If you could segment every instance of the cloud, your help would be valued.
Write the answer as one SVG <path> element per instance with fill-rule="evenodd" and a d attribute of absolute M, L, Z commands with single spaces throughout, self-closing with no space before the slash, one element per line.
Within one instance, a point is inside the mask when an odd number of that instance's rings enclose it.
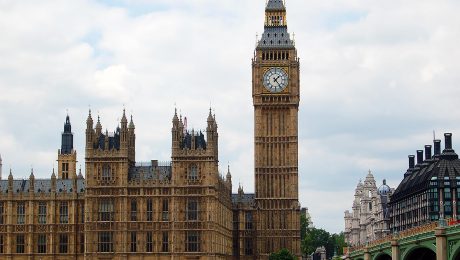
<path fill-rule="evenodd" d="M 104 128 L 115 130 L 124 105 L 129 114 L 133 113 L 137 134 L 137 160 L 170 160 L 170 126 L 175 104 L 188 119 L 189 127 L 204 130 L 209 107 L 214 108 L 219 126 L 220 172 L 226 172 L 226 164 L 230 162 L 235 191 L 240 181 L 248 193 L 254 191 L 253 168 L 253 124 L 251 88 L 251 67 L 256 33 L 262 34 L 264 1 L 225 0 L 173 1 L 88 1 L 1 1 L 0 6 L 0 58 L 0 149 L 5 167 L 12 166 L 16 178 L 27 178 L 32 164 L 38 177 L 48 178 L 55 162 L 66 110 L 70 113 L 80 164 L 84 159 L 84 129 L 89 106 L 100 117 Z M 301 62 L 301 104 L 299 112 L 299 167 L 301 204 L 309 208 L 316 226 L 336 233 L 343 229 L 343 211 L 351 207 L 354 189 L 358 180 L 364 178 L 368 169 L 372 169 L 379 184 L 384 177 L 395 187 L 407 166 L 407 155 L 431 142 L 433 129 L 440 136 L 445 130 L 454 132 L 454 147 L 458 147 L 456 136 L 460 129 L 457 120 L 460 116 L 457 106 L 460 94 L 458 70 L 460 66 L 458 2 L 452 1 L 349 1 L 291 0 L 287 2 L 289 31 L 295 33 L 296 45 Z"/>

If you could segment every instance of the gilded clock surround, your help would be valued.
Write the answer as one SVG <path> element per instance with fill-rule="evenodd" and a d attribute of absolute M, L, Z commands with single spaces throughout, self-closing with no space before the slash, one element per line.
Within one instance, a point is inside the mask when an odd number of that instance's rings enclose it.
<path fill-rule="evenodd" d="M 265 70 L 265 71 L 262 78 L 263 84 L 268 92 L 274 94 L 283 93 L 288 86 L 289 84 L 288 68 L 276 67 L 270 67 Z M 276 75 L 276 74 L 280 75 L 276 78 L 273 80 L 277 83 L 276 86 L 271 81 L 272 75 Z"/>

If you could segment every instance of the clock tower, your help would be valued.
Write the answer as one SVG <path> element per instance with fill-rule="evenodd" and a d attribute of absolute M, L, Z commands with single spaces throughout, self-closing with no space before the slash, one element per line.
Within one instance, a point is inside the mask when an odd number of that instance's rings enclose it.
<path fill-rule="evenodd" d="M 264 31 L 261 38 L 258 42 L 252 62 L 252 91 L 254 110 L 255 178 L 255 199 L 257 210 L 257 237 L 256 250 L 258 256 L 264 258 L 273 252 L 286 248 L 294 254 L 300 256 L 300 205 L 298 199 L 298 113 L 300 92 L 299 71 L 299 61 L 294 43 L 287 30 L 286 9 L 283 0 L 268 0 L 265 11 L 265 18 Z"/>

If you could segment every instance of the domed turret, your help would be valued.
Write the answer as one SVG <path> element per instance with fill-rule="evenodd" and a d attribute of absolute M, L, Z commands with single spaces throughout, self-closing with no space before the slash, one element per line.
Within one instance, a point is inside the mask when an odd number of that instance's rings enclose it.
<path fill-rule="evenodd" d="M 384 178 L 383 183 L 378 189 L 378 194 L 382 196 L 382 195 L 386 195 L 391 191 L 390 187 L 386 184 L 386 180 Z"/>

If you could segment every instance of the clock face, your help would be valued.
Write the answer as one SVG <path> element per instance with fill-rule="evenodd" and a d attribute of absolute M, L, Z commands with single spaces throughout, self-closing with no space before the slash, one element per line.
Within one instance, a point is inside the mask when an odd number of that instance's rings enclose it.
<path fill-rule="evenodd" d="M 288 76 L 284 69 L 280 68 L 271 68 L 264 74 L 263 79 L 263 83 L 266 89 L 271 92 L 274 93 L 278 93 L 284 90 L 288 84 Z"/>

